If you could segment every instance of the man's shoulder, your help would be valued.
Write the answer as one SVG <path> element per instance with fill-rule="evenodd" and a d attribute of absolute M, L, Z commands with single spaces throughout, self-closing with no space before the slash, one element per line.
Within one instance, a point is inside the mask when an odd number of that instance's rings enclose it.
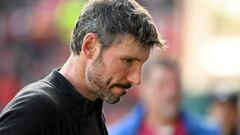
<path fill-rule="evenodd" d="M 60 112 L 59 108 L 50 92 L 46 91 L 47 90 L 53 90 L 50 85 L 43 83 L 45 82 L 39 82 L 33 83 L 25 87 L 21 90 L 19 92 L 9 103 L 4 109 L 0 115 L 0 135 L 1 133 L 12 134 L 22 134 L 20 135 L 26 134 L 24 135 L 31 134 L 36 134 L 42 132 L 48 132 L 46 131 L 50 129 L 55 127 L 52 126 L 55 125 L 59 119 L 60 113 Z"/>
<path fill-rule="evenodd" d="M 28 109 L 32 111 L 37 110 L 45 111 L 51 110 L 53 109 L 57 109 L 58 101 L 58 94 L 53 86 L 43 81 L 38 81 L 28 85 L 19 91 L 16 95 L 9 103 L 2 112 L 20 108 L 24 109 Z M 42 110 L 41 109 L 41 108 L 45 108 Z"/>
<path fill-rule="evenodd" d="M 38 95 L 38 94 L 42 95 L 41 94 L 49 95 L 49 94 L 52 95 L 53 93 L 51 94 L 51 92 L 55 91 L 56 88 L 50 83 L 44 80 L 41 80 L 34 82 L 26 86 L 20 90 L 16 96 L 18 96 L 26 94 L 34 93 Z"/>

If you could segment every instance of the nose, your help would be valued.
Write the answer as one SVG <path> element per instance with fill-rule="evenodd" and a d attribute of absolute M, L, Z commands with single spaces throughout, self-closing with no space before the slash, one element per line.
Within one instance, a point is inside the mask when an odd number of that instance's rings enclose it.
<path fill-rule="evenodd" d="M 130 72 L 128 76 L 127 80 L 133 84 L 134 85 L 139 85 L 141 82 L 141 68 L 138 68 L 136 71 L 136 69 Z"/>

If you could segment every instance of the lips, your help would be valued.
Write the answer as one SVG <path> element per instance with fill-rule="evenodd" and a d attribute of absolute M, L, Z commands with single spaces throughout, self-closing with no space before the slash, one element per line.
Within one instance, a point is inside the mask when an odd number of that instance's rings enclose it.
<path fill-rule="evenodd" d="M 125 95 L 127 92 L 125 88 L 121 87 L 116 87 L 119 89 L 121 89 L 121 96 Z"/>
<path fill-rule="evenodd" d="M 124 89 L 122 95 L 122 96 L 126 94 L 127 93 L 126 89 Z"/>
<path fill-rule="evenodd" d="M 127 85 L 123 85 L 124 90 L 125 89 L 128 89 L 132 87 L 132 85 L 130 84 L 125 84 Z"/>
<path fill-rule="evenodd" d="M 116 87 L 113 87 L 111 91 L 113 95 L 118 96 L 122 96 L 126 94 L 127 92 L 125 88 L 121 87 L 114 86 Z"/>
<path fill-rule="evenodd" d="M 129 89 L 132 85 L 129 83 L 125 84 L 115 84 L 110 87 L 117 87 L 123 89 Z"/>

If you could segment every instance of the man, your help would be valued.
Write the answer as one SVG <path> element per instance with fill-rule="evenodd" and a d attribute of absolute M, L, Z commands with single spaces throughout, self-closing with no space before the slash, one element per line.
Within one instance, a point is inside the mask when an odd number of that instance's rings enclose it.
<path fill-rule="evenodd" d="M 231 93 L 217 93 L 213 96 L 213 100 L 211 105 L 210 107 L 209 114 L 210 118 L 211 118 L 221 125 L 221 134 L 224 135 L 239 135 L 238 130 L 238 114 L 237 107 L 238 97 L 237 93 L 233 93 L 235 92 Z"/>
<path fill-rule="evenodd" d="M 237 131 L 240 135 L 240 94 L 238 92 L 238 97 L 237 110 L 237 119 L 238 123 L 237 121 L 238 128 L 237 126 L 238 130 L 237 128 L 238 131 Z"/>
<path fill-rule="evenodd" d="M 162 59 L 158 60 L 153 60 L 148 63 L 144 69 L 143 76 L 143 82 L 140 87 L 139 99 L 141 103 L 139 104 L 121 121 L 112 125 L 109 129 L 109 134 L 112 135 L 218 135 L 219 130 L 215 127 L 207 127 L 208 123 L 204 120 L 200 121 L 191 117 L 186 113 L 181 111 L 180 106 L 181 93 L 180 88 L 180 77 L 177 64 L 173 61 L 168 59 Z"/>
<path fill-rule="evenodd" d="M 148 12 L 136 2 L 133 0 L 90 0 L 80 16 L 73 33 L 71 45 L 71 55 L 62 68 L 55 70 L 42 80 L 31 84 L 22 89 L 5 108 L 0 116 L 0 134 L 3 135 L 103 135 L 107 134 L 104 122 L 102 119 L 102 107 L 103 101 L 110 103 L 117 103 L 125 93 L 127 89 L 134 85 L 140 84 L 141 66 L 148 58 L 150 50 L 153 46 L 162 46 L 158 33 Z"/>

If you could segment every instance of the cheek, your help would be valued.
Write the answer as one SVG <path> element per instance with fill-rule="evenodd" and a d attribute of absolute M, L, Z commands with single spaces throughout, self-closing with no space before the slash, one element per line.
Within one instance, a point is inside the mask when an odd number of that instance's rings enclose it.
<path fill-rule="evenodd" d="M 157 107 L 160 104 L 164 104 L 168 102 L 170 103 L 173 97 L 168 89 L 165 88 L 161 86 L 149 86 L 149 89 L 147 90 L 150 90 L 146 93 L 149 95 L 149 99 L 154 99 L 157 104 L 158 104 Z"/>
<path fill-rule="evenodd" d="M 107 75 L 106 76 L 113 78 L 114 80 L 116 79 L 118 81 L 125 79 L 123 78 L 126 77 L 128 73 L 128 69 L 127 66 L 126 66 L 122 63 L 120 62 L 122 61 L 113 61 L 115 62 L 110 62 L 106 63 L 105 68 L 105 72 L 103 73 Z"/>
<path fill-rule="evenodd" d="M 143 87 L 145 88 L 141 90 L 141 95 L 144 99 L 149 105 L 156 105 L 154 104 L 159 102 L 159 96 L 160 98 L 159 94 L 160 95 L 156 89 L 155 89 L 150 85 L 146 86 Z"/>
<path fill-rule="evenodd" d="M 113 61 L 111 65 L 110 64 L 112 71 L 118 72 L 125 71 L 125 73 L 128 69 L 128 65 L 127 67 L 126 64 L 122 63 L 121 60 L 115 60 L 117 61 Z"/>
<path fill-rule="evenodd" d="M 91 84 L 92 86 L 96 85 L 94 86 L 100 87 L 104 87 L 106 82 L 108 79 L 105 72 L 106 72 L 105 65 L 102 63 L 98 61 L 96 61 L 88 68 L 87 72 L 87 76 L 88 80 Z"/>

